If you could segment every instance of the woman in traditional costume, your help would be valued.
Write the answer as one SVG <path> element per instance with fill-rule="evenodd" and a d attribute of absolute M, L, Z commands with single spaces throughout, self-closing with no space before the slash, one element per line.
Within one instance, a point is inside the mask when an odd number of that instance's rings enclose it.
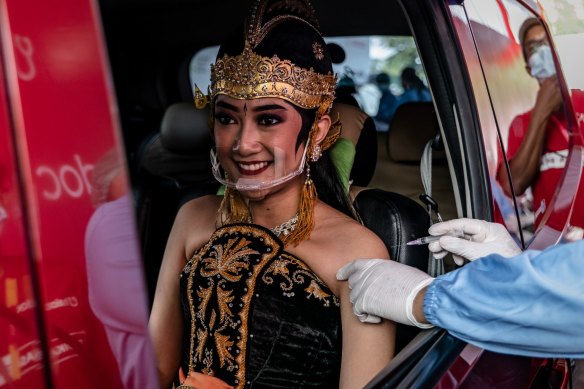
<path fill-rule="evenodd" d="M 150 323 L 162 387 L 170 387 L 179 369 L 182 387 L 255 387 L 290 388 L 363 387 L 394 355 L 395 326 L 391 321 L 373 325 L 360 322 L 352 312 L 347 284 L 336 280 L 335 273 L 340 267 L 357 258 L 388 258 L 387 250 L 379 238 L 356 221 L 352 208 L 329 155 L 329 149 L 339 136 L 340 124 L 332 122 L 329 112 L 333 101 L 336 81 L 329 56 L 312 9 L 306 0 L 255 0 L 244 27 L 221 46 L 217 59 L 211 70 L 211 83 L 208 96 L 196 91 L 195 102 L 198 107 L 210 106 L 215 147 L 212 152 L 214 176 L 227 188 L 223 196 L 207 196 L 190 201 L 181 207 L 169 237 L 159 277 Z"/>

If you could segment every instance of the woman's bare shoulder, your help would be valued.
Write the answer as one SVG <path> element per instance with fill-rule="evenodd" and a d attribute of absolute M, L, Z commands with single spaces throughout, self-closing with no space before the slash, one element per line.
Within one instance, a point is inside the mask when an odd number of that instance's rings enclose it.
<path fill-rule="evenodd" d="M 355 220 L 332 208 L 325 206 L 317 210 L 315 228 L 309 239 L 303 242 L 297 248 L 291 248 L 292 252 L 304 260 L 311 268 L 328 286 L 339 297 L 340 287 L 335 275 L 338 269 L 353 260 L 363 258 L 390 258 L 385 245 L 378 236 Z"/>
<path fill-rule="evenodd" d="M 203 215 L 210 214 L 215 216 L 220 205 L 221 204 L 222 196 L 214 195 L 206 195 L 199 197 L 195 198 L 186 202 L 181 206 L 179 210 L 179 214 L 183 213 L 195 213 Z"/>
<path fill-rule="evenodd" d="M 190 255 L 196 249 L 202 245 L 212 234 L 216 227 L 217 213 L 220 206 L 222 197 L 214 195 L 208 195 L 191 200 L 182 205 L 177 214 L 173 227 L 173 233 L 179 236 L 184 243 L 186 255 Z"/>
<path fill-rule="evenodd" d="M 356 221 L 351 222 L 337 230 L 337 244 L 342 253 L 347 254 L 340 257 L 342 262 L 347 263 L 355 259 L 366 258 L 376 258 L 389 259 L 389 255 L 386 247 L 383 241 L 373 232 Z"/>
<path fill-rule="evenodd" d="M 323 227 L 325 239 L 328 241 L 327 246 L 332 247 L 334 252 L 341 253 L 337 257 L 340 262 L 347 262 L 359 258 L 388 258 L 389 256 L 385 245 L 381 239 L 373 232 L 359 223 L 359 222 L 333 209 L 326 219 L 327 223 Z"/>

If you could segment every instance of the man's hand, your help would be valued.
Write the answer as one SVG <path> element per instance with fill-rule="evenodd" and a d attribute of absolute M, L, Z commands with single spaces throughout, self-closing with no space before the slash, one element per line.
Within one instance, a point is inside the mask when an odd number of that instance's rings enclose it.
<path fill-rule="evenodd" d="M 482 220 L 462 218 L 463 219 L 456 219 L 432 225 L 428 230 L 431 235 L 438 236 L 445 235 L 438 241 L 430 243 L 428 248 L 436 258 L 442 258 L 450 251 L 453 255 L 455 261 L 459 266 L 463 264 L 463 259 L 474 260 L 495 253 L 506 257 L 510 257 L 520 254 L 521 250 L 517 245 L 504 226 L 500 224 L 487 222 Z"/>
<path fill-rule="evenodd" d="M 554 112 L 560 109 L 562 105 L 562 98 L 558 80 L 554 75 L 541 81 L 540 89 L 538 91 L 535 105 L 531 115 L 540 115 L 540 118 L 545 120 Z"/>
<path fill-rule="evenodd" d="M 414 300 L 419 291 L 432 282 L 433 278 L 418 269 L 389 260 L 376 259 L 368 260 L 355 260 L 341 268 L 337 273 L 337 280 L 348 280 L 348 285 L 351 291 L 349 299 L 353 305 L 353 311 L 361 322 L 378 323 L 384 318 L 405 324 L 426 328 L 432 325 L 419 323 L 413 315 L 412 308 Z"/>

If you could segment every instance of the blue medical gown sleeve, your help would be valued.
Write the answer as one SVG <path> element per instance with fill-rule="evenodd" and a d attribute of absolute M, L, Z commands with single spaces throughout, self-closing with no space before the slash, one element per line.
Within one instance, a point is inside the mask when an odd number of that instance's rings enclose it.
<path fill-rule="evenodd" d="M 424 299 L 424 313 L 430 323 L 446 329 L 453 335 L 472 344 L 495 352 L 538 357 L 557 357 L 584 358 L 584 240 L 552 247 L 544 251 L 527 251 L 514 258 L 505 258 L 494 255 L 472 262 L 459 269 L 439 277 L 429 286 Z"/>

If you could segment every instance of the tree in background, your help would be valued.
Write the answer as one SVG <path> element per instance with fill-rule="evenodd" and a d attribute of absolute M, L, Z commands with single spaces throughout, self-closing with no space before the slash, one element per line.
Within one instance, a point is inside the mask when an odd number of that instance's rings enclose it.
<path fill-rule="evenodd" d="M 559 35 L 579 33 L 584 33 L 584 3 L 580 0 L 539 0 L 544 8 L 547 20 L 554 35 Z"/>

